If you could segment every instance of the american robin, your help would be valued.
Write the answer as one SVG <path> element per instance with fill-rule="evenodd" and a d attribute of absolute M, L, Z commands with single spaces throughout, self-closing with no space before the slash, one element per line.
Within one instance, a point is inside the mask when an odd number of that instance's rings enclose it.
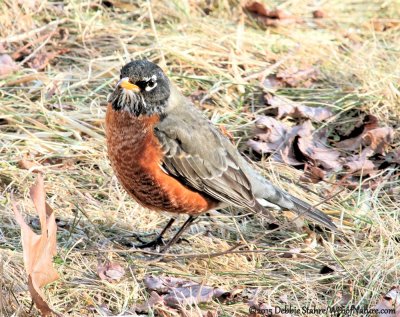
<path fill-rule="evenodd" d="M 130 196 L 143 206 L 156 211 L 164 211 L 189 215 L 188 219 L 179 231 L 161 251 L 165 251 L 193 221 L 197 216 L 210 210 L 233 206 L 244 208 L 250 211 L 269 215 L 267 206 L 272 204 L 281 208 L 294 211 L 335 231 L 336 227 L 328 216 L 305 202 L 276 187 L 258 173 L 241 155 L 233 144 L 186 98 L 178 90 L 169 80 L 160 67 L 148 60 L 136 60 L 125 65 L 121 70 L 120 79 L 109 99 L 106 117 L 106 130 L 108 153 L 113 169 L 119 181 Z M 160 242 L 162 235 L 174 222 L 173 217 L 157 239 L 142 246 L 150 246 Z"/>

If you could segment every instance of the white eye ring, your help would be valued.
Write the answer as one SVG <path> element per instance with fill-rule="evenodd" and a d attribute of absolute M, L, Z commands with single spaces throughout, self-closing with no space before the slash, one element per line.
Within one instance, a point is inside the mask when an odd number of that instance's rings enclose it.
<path fill-rule="evenodd" d="M 146 87 L 145 86 L 145 91 L 150 91 L 156 87 L 157 86 L 157 82 L 151 78 L 152 79 L 148 81 Z"/>

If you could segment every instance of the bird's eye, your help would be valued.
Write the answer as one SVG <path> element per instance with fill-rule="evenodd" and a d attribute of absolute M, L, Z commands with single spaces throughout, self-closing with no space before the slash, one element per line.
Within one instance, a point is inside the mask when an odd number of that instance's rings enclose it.
<path fill-rule="evenodd" d="M 148 81 L 147 81 L 145 89 L 147 91 L 149 91 L 153 89 L 157 86 L 157 82 L 155 80 L 151 79 Z"/>

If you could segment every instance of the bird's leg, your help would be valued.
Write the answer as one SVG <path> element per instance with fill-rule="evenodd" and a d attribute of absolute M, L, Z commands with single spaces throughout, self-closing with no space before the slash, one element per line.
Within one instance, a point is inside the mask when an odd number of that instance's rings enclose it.
<path fill-rule="evenodd" d="M 198 216 L 194 216 L 190 215 L 189 217 L 178 231 L 173 237 L 171 240 L 169 240 L 165 246 L 161 248 L 160 252 L 161 254 L 166 252 L 179 238 L 182 234 L 193 222 L 197 217 Z"/>
<path fill-rule="evenodd" d="M 162 238 L 165 233 L 172 225 L 175 221 L 175 218 L 171 218 L 165 227 L 155 239 L 149 242 L 144 243 L 139 245 L 135 245 L 135 248 L 145 248 L 154 247 L 160 245 L 164 245 L 164 242 Z"/>

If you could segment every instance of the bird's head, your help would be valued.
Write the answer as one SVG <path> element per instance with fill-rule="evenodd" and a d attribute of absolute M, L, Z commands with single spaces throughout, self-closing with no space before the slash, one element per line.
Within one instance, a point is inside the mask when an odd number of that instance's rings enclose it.
<path fill-rule="evenodd" d="M 129 63 L 122 67 L 120 75 L 120 79 L 108 101 L 112 104 L 113 109 L 117 111 L 126 111 L 135 116 L 144 115 L 162 114 L 167 106 L 170 93 L 170 84 L 167 77 L 159 66 L 147 60 L 136 60 Z"/>

